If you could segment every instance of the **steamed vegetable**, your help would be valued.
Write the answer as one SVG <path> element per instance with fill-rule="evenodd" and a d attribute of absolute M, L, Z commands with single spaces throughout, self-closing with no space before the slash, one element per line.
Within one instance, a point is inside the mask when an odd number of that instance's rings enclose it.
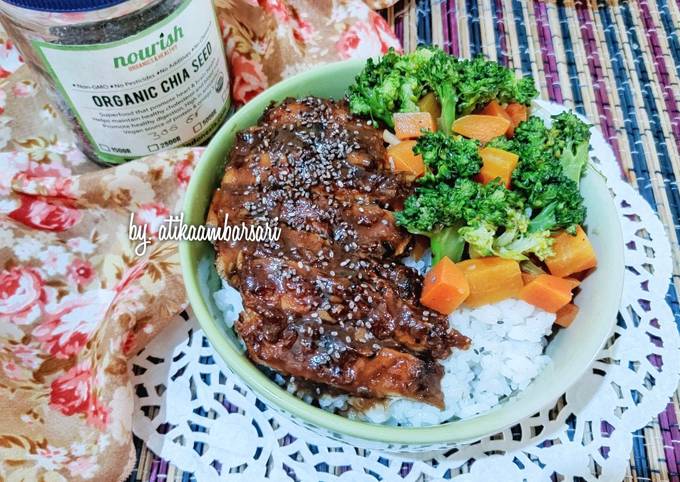
<path fill-rule="evenodd" d="M 570 277 L 562 278 L 569 283 L 570 287 L 571 291 L 572 290 L 580 286 L 581 282 L 581 281 L 575 278 Z"/>
<path fill-rule="evenodd" d="M 469 284 L 462 270 L 447 257 L 443 257 L 425 276 L 423 282 L 423 287 L 420 300 L 422 304 L 443 314 L 448 315 L 461 305 L 470 293 L 470 289 Z"/>
<path fill-rule="evenodd" d="M 557 311 L 556 314 L 555 324 L 565 328 L 569 327 L 576 317 L 579 311 L 579 307 L 572 303 L 569 303 Z"/>
<path fill-rule="evenodd" d="M 449 133 L 452 124 L 457 117 L 469 114 L 495 99 L 502 103 L 515 102 L 528 105 L 538 94 L 531 78 L 516 79 L 514 71 L 479 56 L 472 59 L 460 59 L 453 57 L 436 47 L 421 47 L 411 53 L 401 55 L 391 50 L 378 61 L 370 59 L 349 90 L 348 95 L 351 111 L 356 114 L 366 115 L 393 127 L 391 114 L 395 112 L 415 112 L 419 110 L 418 102 L 428 93 L 434 94 L 441 110 L 439 122 L 442 129 Z"/>
<path fill-rule="evenodd" d="M 354 83 L 349 89 L 348 96 L 351 111 L 356 114 L 364 115 L 380 121 L 388 126 L 393 127 L 392 113 L 397 112 L 415 112 L 419 110 L 417 103 L 424 93 L 425 84 L 419 79 L 420 71 L 427 66 L 432 53 L 429 49 L 419 49 L 407 55 L 400 55 L 392 49 L 377 62 L 370 58 L 366 60 L 366 65 L 362 71 L 356 78 Z"/>
<path fill-rule="evenodd" d="M 514 136 L 514 130 L 518 127 L 520 123 L 526 121 L 528 118 L 528 109 L 525 105 L 517 103 L 509 103 L 505 108 L 506 113 L 509 117 L 511 121 L 511 126 L 507 134 L 510 137 Z"/>
<path fill-rule="evenodd" d="M 432 132 L 436 131 L 436 126 L 433 118 L 428 112 L 411 112 L 407 113 L 395 113 L 393 116 L 395 135 L 400 139 L 414 139 L 419 137 L 423 134 L 423 130 Z"/>
<path fill-rule="evenodd" d="M 353 113 L 369 116 L 393 129 L 395 134 L 385 131 L 390 167 L 415 179 L 416 189 L 404 202 L 403 210 L 394 213 L 397 224 L 410 232 L 429 238 L 435 267 L 439 270 L 466 257 L 472 258 L 459 264 L 465 269 L 471 292 L 465 303 L 474 306 L 518 295 L 520 288 L 527 299 L 556 311 L 568 304 L 578 280 L 563 278 L 569 274 L 596 266 L 595 254 L 580 226 L 585 220 L 585 207 L 578 187 L 588 159 L 590 126 L 571 113 L 555 114 L 549 127 L 538 117 L 530 116 L 528 107 L 537 93 L 531 79 L 517 79 L 511 70 L 479 57 L 467 60 L 454 58 L 438 48 L 420 48 L 413 53 L 401 55 L 391 51 L 378 61 L 369 60 L 346 95 Z M 444 312 L 456 303 L 444 296 L 457 282 L 439 284 L 423 298 L 434 309 Z M 527 273 L 523 281 L 519 260 Z M 567 324 L 572 313 L 565 313 L 563 320 Z"/>
<path fill-rule="evenodd" d="M 481 55 L 469 60 L 461 60 L 457 61 L 459 77 L 456 92 L 457 99 L 456 106 L 456 116 L 469 114 L 493 100 L 497 101 L 503 104 L 514 101 L 528 106 L 538 94 L 533 81 L 530 77 L 517 79 L 513 71 L 495 62 L 486 60 Z M 443 124 L 442 128 L 450 128 L 450 124 Z"/>
<path fill-rule="evenodd" d="M 589 127 L 572 114 L 565 113 L 553 117 L 553 127 L 548 129 L 539 117 L 531 117 L 517 127 L 512 144 L 509 149 L 519 155 L 518 168 L 513 172 L 512 187 L 526 197 L 529 206 L 537 213 L 529 226 L 531 231 L 557 230 L 563 228 L 573 234 L 577 226 L 585 221 L 585 209 L 577 182 L 564 174 L 561 156 L 570 151 L 577 141 L 579 146 L 586 141 L 586 151 L 589 138 Z M 585 162 L 576 169 L 575 162 L 568 159 L 574 170 L 572 175 L 579 179 L 585 166 Z"/>
<path fill-rule="evenodd" d="M 564 175 L 573 181 L 578 185 L 588 160 L 590 133 L 590 125 L 583 122 L 571 112 L 565 112 L 551 118 L 553 119 L 552 127 L 550 131 L 551 137 L 548 143 L 552 148 L 552 154 L 560 160 L 560 164 Z"/>
<path fill-rule="evenodd" d="M 499 179 L 508 189 L 510 186 L 512 173 L 517 165 L 519 156 L 511 152 L 493 147 L 486 147 L 478 151 L 483 163 L 479 173 L 479 180 L 484 184 Z"/>
<path fill-rule="evenodd" d="M 478 173 L 483 163 L 478 151 L 478 142 L 464 139 L 456 139 L 442 132 L 432 133 L 427 132 L 418 139 L 415 149 L 416 153 L 421 155 L 427 167 L 427 173 L 419 182 L 423 184 L 433 185 L 438 182 L 453 181 L 458 178 L 468 178 Z"/>
<path fill-rule="evenodd" d="M 475 139 L 483 143 L 489 142 L 491 140 L 506 133 L 511 124 L 509 120 L 505 118 L 497 116 L 471 114 L 459 118 L 454 121 L 452 127 L 452 131 L 468 138 Z"/>
<path fill-rule="evenodd" d="M 573 284 L 569 281 L 556 276 L 544 274 L 537 277 L 524 286 L 519 292 L 519 298 L 524 301 L 551 313 L 555 313 L 560 309 L 567 305 L 572 299 L 572 294 Z"/>
<path fill-rule="evenodd" d="M 395 213 L 396 223 L 414 234 L 420 234 L 430 238 L 430 245 L 433 257 L 433 265 L 445 256 L 456 262 L 461 259 L 465 245 L 464 240 L 458 235 L 458 231 L 463 224 L 462 210 L 467 198 L 459 193 L 455 196 L 453 188 L 443 183 L 433 187 L 422 187 L 417 189 L 417 194 L 406 198 L 404 210 Z"/>
<path fill-rule="evenodd" d="M 551 274 L 557 276 L 564 277 L 595 267 L 597 264 L 596 254 L 587 236 L 581 227 L 577 226 L 575 236 L 563 231 L 554 238 L 553 248 L 554 254 L 544 260 Z"/>
<path fill-rule="evenodd" d="M 585 208 L 577 184 L 563 174 L 560 156 L 578 140 L 582 142 L 589 127 L 572 115 L 561 114 L 553 119 L 554 127 L 548 129 L 540 118 L 532 117 L 519 125 L 512 141 L 500 136 L 490 140 L 482 153 L 496 153 L 500 150 L 519 156 L 516 168 L 509 162 L 504 167 L 482 168 L 481 180 L 489 183 L 481 188 L 468 178 L 479 168 L 480 152 L 474 152 L 473 141 L 451 138 L 442 132 L 422 135 L 414 149 L 422 155 L 427 169 L 420 182 L 430 189 L 420 189 L 406 201 L 404 212 L 397 216 L 398 223 L 413 233 L 432 233 L 456 224 L 462 227 L 457 233 L 470 247 L 470 253 L 476 256 L 499 256 L 522 261 L 532 254 L 542 260 L 553 255 L 551 232 L 563 229 L 572 235 L 585 219 Z M 414 219 L 422 216 L 420 206 L 439 206 L 426 211 L 430 221 L 426 229 L 412 227 Z M 487 181 L 498 176 L 507 184 L 507 171 L 511 172 L 512 193 L 503 187 Z M 456 254 L 460 249 L 460 240 L 448 232 L 447 239 L 456 239 Z M 455 210 L 460 205 L 470 207 L 474 213 L 469 210 Z M 562 134 L 572 141 L 557 141 Z"/>
<path fill-rule="evenodd" d="M 388 158 L 388 162 L 392 170 L 396 172 L 404 172 L 414 177 L 422 176 L 425 170 L 422 156 L 413 152 L 417 141 L 409 140 L 403 141 L 398 144 L 391 146 L 387 149 Z"/>
<path fill-rule="evenodd" d="M 479 113 L 483 115 L 496 116 L 504 118 L 512 123 L 512 120 L 510 116 L 503 107 L 499 104 L 497 100 L 494 99 L 485 106 Z"/>
<path fill-rule="evenodd" d="M 438 48 L 431 48 L 427 49 L 431 54 L 429 61 L 425 67 L 419 72 L 419 80 L 423 83 L 425 91 L 426 90 L 435 94 L 441 113 L 438 121 L 440 128 L 446 132 L 450 132 L 450 127 L 459 112 L 458 103 L 459 99 L 458 86 L 462 81 L 460 71 L 459 60 L 447 54 L 442 50 Z"/>
<path fill-rule="evenodd" d="M 428 235 L 432 240 L 432 250 L 435 262 L 441 257 L 446 247 L 441 245 L 441 241 L 454 242 L 455 250 L 449 257 L 455 261 L 461 260 L 454 253 L 462 252 L 460 245 L 461 241 L 469 243 L 471 248 L 480 256 L 489 256 L 496 255 L 511 259 L 524 260 L 531 252 L 541 259 L 552 254 L 551 246 L 553 241 L 549 231 L 528 233 L 529 220 L 524 211 L 524 204 L 521 197 L 501 184 L 491 183 L 483 185 L 468 179 L 458 178 L 453 186 L 441 183 L 433 187 L 419 187 L 415 194 L 406 199 L 404 210 L 395 214 L 396 222 L 412 233 Z M 445 236 L 441 236 L 444 228 L 448 229 Z M 457 229 L 456 234 L 450 232 L 452 228 Z"/>
<path fill-rule="evenodd" d="M 518 262 L 497 257 L 487 257 L 467 260 L 456 264 L 464 274 L 469 284 L 470 295 L 465 299 L 464 304 L 470 307 L 476 307 L 517 296 L 523 285 L 522 276 Z"/>

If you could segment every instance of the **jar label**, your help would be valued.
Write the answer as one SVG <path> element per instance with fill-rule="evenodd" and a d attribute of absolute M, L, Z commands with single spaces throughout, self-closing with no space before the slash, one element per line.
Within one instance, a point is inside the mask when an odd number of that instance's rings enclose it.
<path fill-rule="evenodd" d="M 109 162 L 116 163 L 178 146 L 202 143 L 225 118 L 229 105 L 229 77 L 218 23 L 210 0 L 186 0 L 172 15 L 138 34 L 116 42 L 91 45 L 61 45 L 37 41 L 33 42 L 59 89 L 100 158 Z"/>

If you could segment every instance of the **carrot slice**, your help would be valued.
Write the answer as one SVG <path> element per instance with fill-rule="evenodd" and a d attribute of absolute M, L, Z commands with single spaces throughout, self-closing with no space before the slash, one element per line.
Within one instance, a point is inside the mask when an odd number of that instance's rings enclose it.
<path fill-rule="evenodd" d="M 505 110 L 511 121 L 511 125 L 507 133 L 508 137 L 513 137 L 515 128 L 522 122 L 528 120 L 528 110 L 526 106 L 522 104 L 516 103 L 511 103 L 506 106 Z"/>
<path fill-rule="evenodd" d="M 394 172 L 403 172 L 418 177 L 424 174 L 425 170 L 424 162 L 421 155 L 417 155 L 413 152 L 413 148 L 417 143 L 413 140 L 403 141 L 398 144 L 391 146 L 387 149 L 388 159 L 388 164 Z"/>
<path fill-rule="evenodd" d="M 522 272 L 522 278 L 525 285 L 536 279 L 540 274 L 534 274 L 530 273 Z M 571 290 L 575 289 L 577 287 L 581 285 L 581 281 L 575 278 L 569 277 L 563 279 L 568 282 Z"/>
<path fill-rule="evenodd" d="M 506 119 L 512 123 L 512 119 L 503 107 L 495 100 L 493 100 L 486 105 L 479 113 L 484 115 L 495 116 L 501 117 Z"/>
<path fill-rule="evenodd" d="M 429 112 L 408 112 L 406 113 L 394 113 L 393 116 L 395 135 L 401 140 L 418 138 L 422 134 L 421 130 L 423 129 L 435 132 L 436 128 L 434 119 Z"/>
<path fill-rule="evenodd" d="M 508 119 L 496 116 L 471 114 L 459 118 L 455 120 L 452 126 L 452 131 L 465 137 L 475 139 L 485 143 L 497 137 L 505 134 L 511 124 Z"/>
<path fill-rule="evenodd" d="M 571 235 L 565 232 L 562 232 L 555 236 L 553 246 L 554 255 L 550 257 L 546 258 L 545 262 L 551 274 L 561 277 L 565 277 L 597 266 L 597 260 L 595 252 L 587 236 L 581 227 L 578 225 L 576 235 Z"/>
<path fill-rule="evenodd" d="M 424 277 L 423 287 L 420 301 L 425 306 L 447 315 L 454 311 L 467 298 L 470 293 L 470 288 L 467 280 L 461 269 L 447 257 L 443 257 Z"/>
<path fill-rule="evenodd" d="M 430 92 L 423 97 L 418 101 L 418 107 L 421 112 L 426 112 L 430 113 L 433 119 L 438 119 L 441 115 L 441 108 L 437 99 L 434 93 Z"/>
<path fill-rule="evenodd" d="M 522 276 L 519 265 L 517 261 L 495 257 L 487 257 L 471 259 L 457 263 L 465 275 L 470 287 L 470 294 L 463 304 L 467 306 L 476 307 L 517 296 L 523 285 Z"/>
<path fill-rule="evenodd" d="M 557 311 L 555 323 L 560 326 L 565 328 L 569 326 L 574 320 L 578 314 L 579 310 L 579 307 L 572 303 L 569 303 Z"/>
<path fill-rule="evenodd" d="M 485 184 L 499 177 L 506 187 L 510 187 L 512 173 L 517 165 L 519 156 L 513 153 L 501 149 L 490 147 L 486 147 L 479 150 L 479 154 L 482 159 L 483 163 L 478 176 L 481 183 Z"/>
<path fill-rule="evenodd" d="M 573 285 L 570 281 L 551 275 L 544 274 L 537 277 L 522 288 L 519 293 L 519 298 L 528 303 L 538 307 L 546 311 L 554 313 L 569 303 L 572 299 L 572 295 L 571 290 Z"/>

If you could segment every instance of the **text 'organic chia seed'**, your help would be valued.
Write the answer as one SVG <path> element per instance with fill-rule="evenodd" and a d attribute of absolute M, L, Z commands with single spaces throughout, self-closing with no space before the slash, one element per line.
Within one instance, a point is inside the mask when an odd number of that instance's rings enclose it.
<path fill-rule="evenodd" d="M 1 17 L 4 25 L 17 44 L 27 62 L 42 74 L 56 103 L 77 134 L 80 147 L 93 160 L 106 164 L 114 164 L 174 147 L 203 143 L 223 121 L 229 108 L 229 77 L 219 27 L 211 0 L 0 0 Z"/>

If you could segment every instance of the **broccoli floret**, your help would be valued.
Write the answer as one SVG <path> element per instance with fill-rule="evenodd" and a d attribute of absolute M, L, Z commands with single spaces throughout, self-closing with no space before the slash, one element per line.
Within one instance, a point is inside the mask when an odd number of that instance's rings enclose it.
<path fill-rule="evenodd" d="M 506 245 L 502 246 L 497 244 L 494 246 L 496 255 L 505 258 L 513 259 L 519 261 L 528 259 L 526 255 L 530 253 L 534 255 L 541 260 L 546 259 L 554 254 L 552 247 L 554 240 L 551 236 L 549 231 L 540 231 L 542 232 L 526 233 Z"/>
<path fill-rule="evenodd" d="M 545 146 L 551 149 L 555 157 L 560 157 L 566 150 L 570 150 L 575 154 L 576 147 L 583 143 L 589 143 L 591 134 L 590 129 L 592 126 L 583 122 L 572 112 L 566 111 L 552 117 L 552 124 L 548 141 Z"/>
<path fill-rule="evenodd" d="M 473 221 L 471 226 L 464 227 L 459 232 L 465 241 L 469 243 L 471 251 L 480 256 L 499 256 L 505 258 L 519 260 L 526 260 L 528 254 L 533 254 L 542 260 L 553 254 L 552 248 L 553 240 L 550 236 L 550 231 L 529 232 L 529 219 L 522 209 L 521 202 L 509 203 L 510 208 L 506 209 L 503 219 L 492 216 L 487 216 L 480 221 Z M 498 223 L 494 224 L 490 221 L 495 219 Z M 495 191 L 495 195 L 501 191 Z"/>
<path fill-rule="evenodd" d="M 581 121 L 578 117 L 568 111 L 552 117 L 552 126 L 549 130 L 540 118 L 533 116 L 517 127 L 513 141 L 514 152 L 520 155 L 522 165 L 526 167 L 532 165 L 534 169 L 537 164 L 547 161 L 559 160 L 562 173 L 578 185 L 581 176 L 587 162 L 590 136 L 590 126 Z"/>
<path fill-rule="evenodd" d="M 456 139 L 442 132 L 427 132 L 418 138 L 417 142 L 413 149 L 414 153 L 421 155 L 427 168 L 426 173 L 418 180 L 422 184 L 433 185 L 438 182 L 447 181 L 452 181 L 460 177 L 471 177 L 479 172 L 482 162 L 479 152 L 479 144 L 476 140 Z"/>
<path fill-rule="evenodd" d="M 405 228 L 411 233 L 430 236 L 434 263 L 446 254 L 454 261 L 460 260 L 465 242 L 481 256 L 497 255 L 514 259 L 524 259 L 529 252 L 541 257 L 546 256 L 550 247 L 549 232 L 537 233 L 528 233 L 529 220 L 524 213 L 524 203 L 520 195 L 507 189 L 501 184 L 492 183 L 483 185 L 466 178 L 458 178 L 453 186 L 441 182 L 434 187 L 421 187 L 405 201 L 404 210 L 395 214 L 397 224 Z"/>
<path fill-rule="evenodd" d="M 447 256 L 454 261 L 460 261 L 464 247 L 464 242 L 457 233 L 462 224 L 464 204 L 469 194 L 463 190 L 458 190 L 446 184 L 441 183 L 434 187 L 422 187 L 417 189 L 415 195 L 410 196 L 406 199 L 403 211 L 395 213 L 396 223 L 414 234 L 427 235 L 430 239 L 434 263 L 438 262 L 443 256 Z"/>
<path fill-rule="evenodd" d="M 531 169 L 520 165 L 513 175 L 513 187 L 525 195 L 529 205 L 538 214 L 530 223 L 530 231 L 533 232 L 565 228 L 570 232 L 575 232 L 576 225 L 584 223 L 586 212 L 578 186 L 574 181 L 564 176 L 558 160 L 550 160 L 539 164 Z"/>
<path fill-rule="evenodd" d="M 513 141 L 514 152 L 519 155 L 522 167 L 527 168 L 535 168 L 537 165 L 550 158 L 549 152 L 544 148 L 548 135 L 548 130 L 544 123 L 539 117 L 531 116 L 527 121 L 521 122 L 515 130 Z"/>
<path fill-rule="evenodd" d="M 417 103 L 422 93 L 422 88 L 418 83 L 416 79 L 408 78 L 403 83 L 400 88 L 400 93 L 399 97 L 400 105 L 399 110 L 402 112 L 417 112 L 419 108 Z"/>
<path fill-rule="evenodd" d="M 526 77 L 518 80 L 514 91 L 512 91 L 510 98 L 506 99 L 508 103 L 513 100 L 518 103 L 526 105 L 530 105 L 532 100 L 538 96 L 538 92 L 534 83 L 533 79 L 529 77 Z"/>
<path fill-rule="evenodd" d="M 429 91 L 433 92 L 436 96 L 441 108 L 441 113 L 439 121 L 440 127 L 446 132 L 450 132 L 451 125 L 455 119 L 457 110 L 458 95 L 456 89 L 459 80 L 457 65 L 459 60 L 449 55 L 439 48 L 428 48 L 432 55 L 427 64 L 427 67 L 419 70 L 419 77 Z"/>
<path fill-rule="evenodd" d="M 553 116 L 553 125 L 549 130 L 540 118 L 533 116 L 518 126 L 513 140 L 514 150 L 519 156 L 518 166 L 512 174 L 512 187 L 526 197 L 528 204 L 536 215 L 530 222 L 529 232 L 539 232 L 563 228 L 574 233 L 577 224 L 583 224 L 586 212 L 578 184 L 587 159 L 589 140 L 589 126 L 570 113 Z"/>
<path fill-rule="evenodd" d="M 397 223 L 413 233 L 418 234 L 436 230 L 442 227 L 450 226 L 462 221 L 466 225 L 475 226 L 480 223 L 488 223 L 495 226 L 504 226 L 508 219 L 510 210 L 523 210 L 523 202 L 520 195 L 507 189 L 501 184 L 490 183 L 483 185 L 469 179 L 458 178 L 453 186 L 444 183 L 440 183 L 433 187 L 419 187 L 414 195 L 410 196 L 406 199 L 403 211 L 395 213 Z"/>
<path fill-rule="evenodd" d="M 494 254 L 493 245 L 497 229 L 496 226 L 486 223 L 481 222 L 473 226 L 466 226 L 460 229 L 459 233 L 463 240 L 469 244 L 472 251 L 479 257 L 491 256 Z"/>
<path fill-rule="evenodd" d="M 461 60 L 457 64 L 459 74 L 457 115 L 465 115 L 495 99 L 502 103 L 511 102 L 516 102 L 528 105 L 538 94 L 532 78 L 517 79 L 513 71 L 495 62 L 487 60 L 480 55 L 470 60 Z"/>
<path fill-rule="evenodd" d="M 402 211 L 395 213 L 397 224 L 404 227 L 411 233 L 427 235 L 428 232 L 437 231 L 442 228 L 456 224 L 464 217 L 463 213 L 465 204 L 472 193 L 466 192 L 464 188 L 458 189 L 447 184 L 441 183 L 433 187 L 418 187 L 414 195 L 409 196 L 406 200 Z"/>
<path fill-rule="evenodd" d="M 508 226 L 502 234 L 497 235 L 498 227 L 485 223 L 481 223 L 476 226 L 468 226 L 460 229 L 459 233 L 466 242 L 470 244 L 470 250 L 479 256 L 498 256 L 519 261 L 528 259 L 528 254 L 533 254 L 542 260 L 553 254 L 552 245 L 554 240 L 550 235 L 550 231 L 546 231 L 530 233 L 515 226 Z"/>
<path fill-rule="evenodd" d="M 355 83 L 349 87 L 348 96 L 351 111 L 357 114 L 369 116 L 382 122 L 393 128 L 392 113 L 397 112 L 404 112 L 419 111 L 416 103 L 423 93 L 423 84 L 418 79 L 418 71 L 425 66 L 432 53 L 427 49 L 420 49 L 408 55 L 401 55 L 391 50 L 376 62 L 369 57 L 363 70 L 355 79 Z"/>
<path fill-rule="evenodd" d="M 474 225 L 477 223 L 486 223 L 497 226 L 507 226 L 507 223 L 512 223 L 512 213 L 515 211 L 522 211 L 524 208 L 524 202 L 521 196 L 517 193 L 506 188 L 503 184 L 497 183 L 480 184 L 470 180 L 460 180 L 457 185 L 463 181 L 468 184 L 476 186 L 478 191 L 474 198 L 470 198 L 464 207 L 466 222 L 470 225 Z"/>
<path fill-rule="evenodd" d="M 563 173 L 568 178 L 572 180 L 578 185 L 588 160 L 588 156 L 591 126 L 583 122 L 574 114 L 570 112 L 564 112 L 560 114 L 552 117 L 552 125 L 546 147 L 549 147 L 554 157 L 559 158 Z"/>
<path fill-rule="evenodd" d="M 554 241 L 549 230 L 537 231 L 532 232 L 529 230 L 530 222 L 529 217 L 523 212 L 517 211 L 513 211 L 510 216 L 510 220 L 506 225 L 506 229 L 495 241 L 493 246 L 494 250 L 494 254 L 505 258 L 514 259 L 519 261 L 527 259 L 527 254 L 530 252 L 542 260 L 553 254 L 552 246 Z"/>

